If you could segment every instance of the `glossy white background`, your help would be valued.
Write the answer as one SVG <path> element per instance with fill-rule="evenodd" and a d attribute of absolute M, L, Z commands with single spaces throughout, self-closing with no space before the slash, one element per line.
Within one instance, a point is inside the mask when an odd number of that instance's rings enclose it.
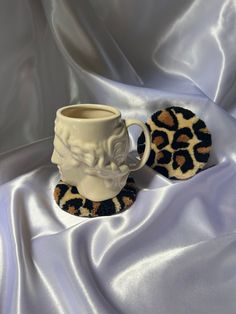
<path fill-rule="evenodd" d="M 236 0 L 182 0 L 178 1 L 130 0 L 125 2 L 118 0 L 61 0 L 29 1 L 4 0 L 0 5 L 0 89 L 1 93 L 0 116 L 0 314 L 104 313 L 210 314 L 235 314 L 236 214 L 236 91 L 235 84 L 236 62 Z M 60 211 L 53 201 L 52 192 L 59 177 L 57 170 L 51 163 L 53 124 L 57 107 L 77 102 L 97 102 L 118 106 L 123 116 L 145 120 L 151 113 L 170 104 L 184 106 L 199 115 L 206 123 L 212 134 L 213 150 L 207 169 L 188 181 L 170 181 L 146 168 L 136 173 L 135 178 L 141 190 L 134 206 L 118 216 L 89 219 L 74 217 Z M 138 133 L 133 128 L 132 141 L 134 149 Z"/>

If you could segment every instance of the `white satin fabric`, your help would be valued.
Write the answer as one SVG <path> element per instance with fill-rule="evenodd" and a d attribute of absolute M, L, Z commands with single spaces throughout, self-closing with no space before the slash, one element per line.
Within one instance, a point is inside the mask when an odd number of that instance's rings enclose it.
<path fill-rule="evenodd" d="M 210 314 L 234 314 L 236 309 L 235 291 L 236 287 L 236 192 L 236 91 L 235 87 L 236 59 L 236 0 L 183 0 L 174 2 L 169 0 L 124 0 L 53 0 L 29 1 L 4 0 L 0 5 L 0 89 L 1 93 L 0 118 L 0 314 L 7 314 L 79 314 L 144 314 Z M 57 107 L 78 102 L 100 102 L 118 107 L 124 116 L 145 120 L 151 113 L 170 104 L 182 106 L 193 111 L 205 121 L 212 134 L 213 150 L 206 169 L 191 179 L 184 181 L 171 181 L 145 167 L 134 175 L 140 191 L 134 205 L 124 213 L 115 216 L 90 219 L 75 217 L 60 210 L 53 200 L 53 189 L 59 178 L 57 170 L 50 162 L 52 150 L 53 121 Z M 132 150 L 135 148 L 139 130 L 131 127 Z"/>

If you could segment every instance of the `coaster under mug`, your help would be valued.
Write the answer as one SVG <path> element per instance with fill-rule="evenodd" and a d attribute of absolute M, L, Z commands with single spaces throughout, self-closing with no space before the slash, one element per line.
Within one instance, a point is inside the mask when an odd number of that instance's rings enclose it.
<path fill-rule="evenodd" d="M 137 193 L 137 189 L 133 178 L 129 177 L 127 180 L 126 184 L 117 196 L 111 199 L 106 200 L 98 202 L 92 201 L 83 197 L 79 192 L 76 187 L 68 184 L 61 181 L 57 184 L 54 190 L 54 199 L 61 209 L 71 214 L 76 216 L 87 217 L 108 216 L 122 212 L 132 206 L 135 201 Z"/>

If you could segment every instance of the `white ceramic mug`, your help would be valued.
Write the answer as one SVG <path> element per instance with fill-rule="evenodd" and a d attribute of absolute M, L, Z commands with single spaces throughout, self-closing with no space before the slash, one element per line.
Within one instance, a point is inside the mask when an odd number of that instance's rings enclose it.
<path fill-rule="evenodd" d="M 55 127 L 54 150 L 52 157 L 52 162 L 58 165 L 62 181 L 67 183 L 76 186 L 81 195 L 93 201 L 100 201 L 112 198 L 118 194 L 126 183 L 127 178 L 130 172 L 140 169 L 146 162 L 150 153 L 150 134 L 145 124 L 139 120 L 133 119 L 122 120 L 120 111 L 115 108 L 110 106 L 96 104 L 80 104 L 60 108 L 56 113 Z M 135 124 L 141 127 L 144 133 L 146 141 L 146 145 L 144 153 L 141 159 L 135 165 L 127 163 L 127 158 L 129 150 L 129 136 L 127 130 L 128 127 Z"/>

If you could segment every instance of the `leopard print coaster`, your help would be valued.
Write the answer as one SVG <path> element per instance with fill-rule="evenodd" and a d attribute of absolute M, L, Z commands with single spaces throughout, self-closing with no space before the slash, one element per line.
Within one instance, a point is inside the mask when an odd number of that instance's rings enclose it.
<path fill-rule="evenodd" d="M 119 213 L 129 208 L 134 202 L 136 198 L 137 192 L 133 178 L 129 177 L 124 188 L 121 191 L 116 197 L 104 201 L 96 202 L 86 199 L 81 195 L 79 193 L 76 187 L 65 183 L 66 182 L 61 181 L 57 184 L 54 190 L 54 198 L 56 202 L 60 207 L 60 208 L 69 213 L 78 216 L 88 217 L 107 216 Z"/>
<path fill-rule="evenodd" d="M 166 177 L 172 179 L 186 179 L 192 177 L 202 169 L 208 160 L 212 144 L 211 135 L 204 122 L 189 110 L 179 107 L 170 107 L 156 112 L 148 119 L 146 124 L 151 134 L 151 150 L 147 165 Z M 138 152 L 141 157 L 145 148 L 145 138 L 143 132 L 138 139 Z"/>

